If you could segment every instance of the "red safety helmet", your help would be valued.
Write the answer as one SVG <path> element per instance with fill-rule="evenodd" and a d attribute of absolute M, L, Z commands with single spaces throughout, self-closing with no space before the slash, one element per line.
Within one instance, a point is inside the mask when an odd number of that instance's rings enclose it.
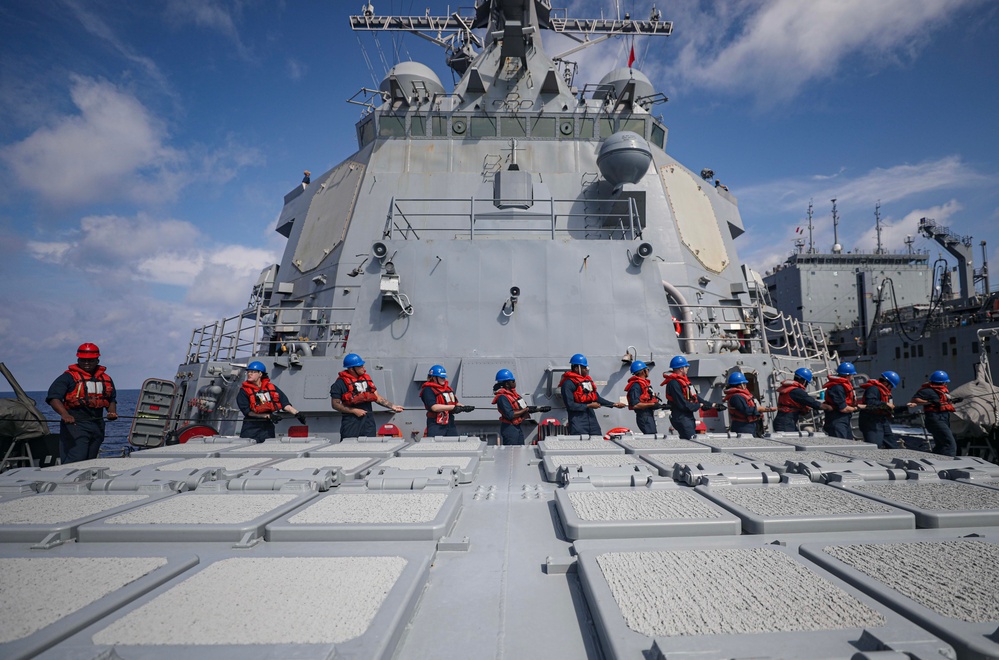
<path fill-rule="evenodd" d="M 100 350 L 96 344 L 87 342 L 80 345 L 77 350 L 76 357 L 82 359 L 92 359 L 100 357 Z"/>

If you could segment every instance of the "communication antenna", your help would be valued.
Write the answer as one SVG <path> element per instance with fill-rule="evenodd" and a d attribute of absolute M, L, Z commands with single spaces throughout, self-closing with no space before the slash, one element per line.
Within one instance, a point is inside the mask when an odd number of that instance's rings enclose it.
<path fill-rule="evenodd" d="M 814 245 L 813 234 L 813 206 L 811 198 L 810 200 L 807 213 L 809 238 L 808 245 L 808 254 L 815 254 L 816 250 Z"/>
<path fill-rule="evenodd" d="M 907 254 L 911 255 L 915 252 L 913 251 L 914 237 L 911 235 L 907 235 L 904 241 L 907 247 Z"/>
<path fill-rule="evenodd" d="M 799 238 L 794 240 L 794 244 L 797 250 L 798 254 L 801 254 L 803 251 L 805 243 L 804 239 Z"/>
<path fill-rule="evenodd" d="M 834 243 L 832 247 L 832 252 L 839 255 L 842 251 L 842 246 L 838 240 L 838 221 L 839 221 L 835 198 L 831 199 L 832 205 L 832 214 L 834 233 Z"/>
<path fill-rule="evenodd" d="M 882 244 L 882 228 L 880 218 L 880 200 L 878 200 L 875 210 L 877 245 L 875 254 L 881 255 L 886 253 Z"/>

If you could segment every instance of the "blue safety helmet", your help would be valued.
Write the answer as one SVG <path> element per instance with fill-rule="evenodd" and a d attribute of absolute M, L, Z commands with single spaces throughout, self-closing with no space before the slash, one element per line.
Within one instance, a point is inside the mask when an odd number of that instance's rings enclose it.
<path fill-rule="evenodd" d="M 850 362 L 841 362 L 837 368 L 837 374 L 841 376 L 850 375 L 855 375 L 857 372 L 855 366 Z"/>
<path fill-rule="evenodd" d="M 352 353 L 345 355 L 343 362 L 343 368 L 350 368 L 365 365 L 364 361 L 359 355 Z"/>
<path fill-rule="evenodd" d="M 741 372 L 736 371 L 730 374 L 727 380 L 727 385 L 730 387 L 736 386 L 742 384 L 748 383 L 748 380 L 745 375 Z"/>
<path fill-rule="evenodd" d="M 681 354 L 672 358 L 670 362 L 670 369 L 676 369 L 690 366 L 689 363 Z"/>
<path fill-rule="evenodd" d="M 257 371 L 266 374 L 266 366 L 262 362 L 258 361 L 253 361 L 247 365 L 246 370 L 249 371 Z"/>
<path fill-rule="evenodd" d="M 888 381 L 892 386 L 894 388 L 899 386 L 901 379 L 898 373 L 893 371 L 888 371 L 882 372 L 881 377 Z"/>
<path fill-rule="evenodd" d="M 570 359 L 570 365 L 579 365 L 584 367 L 588 367 L 588 362 L 585 356 L 578 353 L 573 355 Z"/>
<path fill-rule="evenodd" d="M 514 375 L 511 370 L 507 369 L 502 369 L 497 372 L 496 377 L 496 382 L 502 382 L 515 380 Z"/>
<path fill-rule="evenodd" d="M 429 370 L 428 377 L 434 377 L 447 378 L 447 374 L 445 368 L 440 365 L 433 365 Z"/>
<path fill-rule="evenodd" d="M 645 370 L 648 368 L 645 362 L 640 360 L 636 360 L 631 363 L 630 369 L 631 373 L 635 374 L 640 371 Z"/>
<path fill-rule="evenodd" d="M 808 369 L 803 367 L 796 370 L 794 373 L 795 376 L 802 379 L 807 383 L 811 383 L 813 379 L 813 375 L 812 371 Z"/>
<path fill-rule="evenodd" d="M 929 380 L 932 383 L 938 384 L 941 383 L 946 383 L 951 382 L 948 375 L 945 371 L 939 370 L 932 373 Z"/>

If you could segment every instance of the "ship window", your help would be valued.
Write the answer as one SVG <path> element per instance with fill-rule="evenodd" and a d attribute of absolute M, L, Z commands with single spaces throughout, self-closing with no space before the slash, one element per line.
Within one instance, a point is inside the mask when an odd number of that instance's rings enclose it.
<path fill-rule="evenodd" d="M 448 117 L 440 115 L 433 115 L 431 123 L 431 135 L 436 136 L 448 136 Z"/>
<path fill-rule="evenodd" d="M 901 351 L 900 347 L 896 346 L 895 349 L 895 355 L 896 359 L 900 359 L 901 357 Z"/>
<path fill-rule="evenodd" d="M 496 128 L 495 119 L 491 117 L 472 117 L 469 121 L 469 137 L 475 138 L 484 137 L 496 137 Z"/>
<path fill-rule="evenodd" d="M 952 357 L 957 357 L 957 349 L 955 346 L 952 350 Z"/>
<path fill-rule="evenodd" d="M 414 137 L 426 137 L 427 133 L 427 115 L 413 115 L 411 118 L 410 135 Z"/>
<path fill-rule="evenodd" d="M 620 122 L 619 130 L 625 130 L 634 132 L 643 137 L 645 137 L 645 119 L 628 119 Z"/>
<path fill-rule="evenodd" d="M 979 352 L 979 342 L 977 341 L 973 341 L 971 345 L 973 355 L 974 354 L 978 354 Z"/>
<path fill-rule="evenodd" d="M 651 139 L 654 144 L 664 150 L 665 134 L 665 129 L 656 123 L 653 123 L 651 134 Z"/>
<path fill-rule="evenodd" d="M 607 138 L 615 132 L 615 120 L 610 118 L 601 118 L 599 129 L 601 138 Z"/>
<path fill-rule="evenodd" d="M 502 137 L 508 137 L 513 138 L 522 137 L 526 137 L 527 131 L 526 118 L 516 116 L 514 117 L 500 117 L 500 133 Z"/>
<path fill-rule="evenodd" d="M 556 119 L 553 117 L 536 117 L 531 125 L 531 137 L 553 138 L 556 134 Z M 568 121 L 570 128 L 572 125 L 572 121 L 570 118 Z M 573 130 L 569 130 L 570 137 Z"/>
<path fill-rule="evenodd" d="M 941 355 L 946 356 L 947 352 L 947 345 L 946 343 L 942 343 Z"/>
<path fill-rule="evenodd" d="M 956 340 L 956 336 L 951 336 L 949 339 L 949 343 L 952 344 L 952 345 L 957 343 Z"/>
<path fill-rule="evenodd" d="M 405 116 L 401 116 L 381 115 L 378 121 L 378 133 L 379 137 L 401 137 L 405 136 Z"/>
<path fill-rule="evenodd" d="M 918 355 L 918 357 L 923 357 L 924 355 L 924 348 L 922 344 L 918 344 L 916 348 Z"/>
<path fill-rule="evenodd" d="M 374 140 L 374 121 L 372 119 L 361 125 L 359 129 L 361 146 L 364 146 Z"/>
<path fill-rule="evenodd" d="M 594 119 L 590 118 L 583 118 L 580 122 L 580 138 L 586 139 L 590 139 L 594 137 Z"/>

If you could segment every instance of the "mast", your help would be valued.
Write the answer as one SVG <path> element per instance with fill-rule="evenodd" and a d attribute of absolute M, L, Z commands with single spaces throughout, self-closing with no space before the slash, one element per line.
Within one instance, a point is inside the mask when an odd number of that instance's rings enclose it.
<path fill-rule="evenodd" d="M 839 255 L 842 251 L 842 246 L 838 240 L 838 223 L 839 219 L 836 204 L 836 197 L 831 200 L 832 204 L 832 215 L 834 234 L 834 243 L 832 247 L 832 252 Z"/>
<path fill-rule="evenodd" d="M 811 198 L 810 200 L 807 211 L 809 239 L 808 242 L 808 254 L 815 254 L 816 252 L 813 236 L 813 204 Z"/>
<path fill-rule="evenodd" d="M 880 200 L 878 200 L 875 209 L 877 244 L 875 254 L 882 255 L 886 253 L 882 243 L 882 227 L 880 219 Z"/>

